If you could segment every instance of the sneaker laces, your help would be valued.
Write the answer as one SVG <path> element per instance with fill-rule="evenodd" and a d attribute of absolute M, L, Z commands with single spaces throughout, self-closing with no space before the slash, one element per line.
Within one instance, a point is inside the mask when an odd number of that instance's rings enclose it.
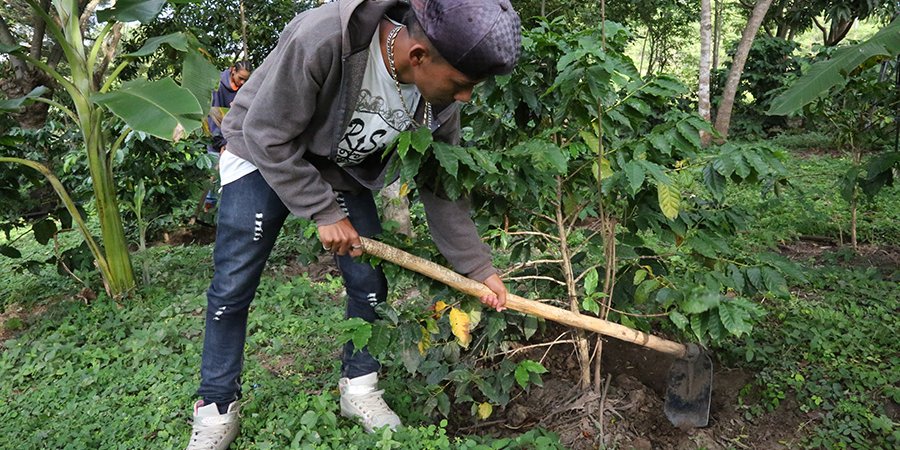
<path fill-rule="evenodd" d="M 382 396 L 384 392 L 382 389 L 365 394 L 353 395 L 347 395 L 347 400 L 362 413 L 367 421 L 371 421 L 380 416 L 393 416 L 397 414 L 387 405 Z"/>
<path fill-rule="evenodd" d="M 196 447 L 214 449 L 227 433 L 227 425 L 234 419 L 225 414 L 216 416 L 196 418 L 193 427 L 193 432 L 191 440 L 191 445 Z"/>

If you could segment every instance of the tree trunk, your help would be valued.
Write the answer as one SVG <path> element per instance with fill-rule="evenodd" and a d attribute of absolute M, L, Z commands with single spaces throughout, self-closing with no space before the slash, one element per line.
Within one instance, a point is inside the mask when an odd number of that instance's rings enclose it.
<path fill-rule="evenodd" d="M 728 134 L 734 102 L 741 76 L 752 44 L 763 20 L 773 0 L 757 0 L 747 24 L 743 31 L 741 40 L 736 51 L 723 92 L 716 118 L 715 127 L 722 139 L 726 139 Z"/>
<path fill-rule="evenodd" d="M 829 33 L 827 33 L 824 45 L 829 47 L 834 46 L 841 42 L 847 35 L 855 22 L 855 18 L 851 18 L 850 20 L 832 20 L 831 24 L 829 28 Z"/>
<path fill-rule="evenodd" d="M 712 32 L 711 17 L 711 0 L 701 0 L 700 35 L 700 55 L 698 93 L 699 115 L 709 122 L 711 118 L 710 111 L 710 74 L 711 52 L 711 36 Z M 704 146 L 708 145 L 710 138 L 709 132 L 701 131 L 700 133 L 701 141 Z"/>

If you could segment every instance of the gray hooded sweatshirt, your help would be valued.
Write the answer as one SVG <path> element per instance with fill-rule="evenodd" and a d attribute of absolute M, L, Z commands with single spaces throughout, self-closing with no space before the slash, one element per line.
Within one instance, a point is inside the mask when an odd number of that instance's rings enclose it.
<path fill-rule="evenodd" d="M 374 154 L 358 166 L 341 167 L 334 163 L 339 141 L 352 116 L 360 90 L 368 54 L 368 47 L 382 17 L 386 14 L 398 20 L 409 6 L 397 0 L 339 0 L 299 14 L 284 29 L 275 48 L 240 90 L 222 124 L 223 133 L 228 142 L 228 151 L 254 164 L 292 214 L 314 220 L 319 225 L 332 224 L 346 217 L 336 202 L 335 190 L 359 192 L 364 189 L 376 190 L 384 187 L 387 168 L 395 155 L 387 159 Z M 467 199 L 451 201 L 435 194 L 433 186 L 417 183 L 433 240 L 441 252 L 458 272 L 480 281 L 497 272 L 492 266 L 490 248 L 481 241 L 470 215 L 470 204 Z M 435 105 L 432 132 L 435 140 L 456 145 L 459 141 L 459 103 Z M 423 101 L 419 103 L 416 114 L 420 122 L 424 113 Z"/>

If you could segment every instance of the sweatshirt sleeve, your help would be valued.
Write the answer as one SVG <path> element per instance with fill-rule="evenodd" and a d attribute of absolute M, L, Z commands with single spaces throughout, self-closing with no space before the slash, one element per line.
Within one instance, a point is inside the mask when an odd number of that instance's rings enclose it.
<path fill-rule="evenodd" d="M 499 272 L 493 267 L 490 247 L 481 240 L 471 216 L 471 204 L 467 197 L 454 200 L 448 200 L 435 193 L 436 187 L 427 185 L 430 184 L 419 179 L 417 183 L 420 197 L 423 203 L 431 236 L 438 249 L 450 263 L 456 271 L 478 281 L 482 281 Z M 456 145 L 459 141 L 459 112 L 457 111 L 452 119 L 446 123 L 434 133 L 434 139 Z"/>
<path fill-rule="evenodd" d="M 210 113 L 207 118 L 207 122 L 209 127 L 212 138 L 212 147 L 218 151 L 227 144 L 227 140 L 224 137 L 220 128 L 212 118 Z M 213 108 L 225 106 L 223 104 L 221 90 L 223 87 L 220 82 L 219 87 L 213 92 L 211 106 Z"/>
<path fill-rule="evenodd" d="M 242 133 L 245 149 L 264 178 L 291 212 L 300 217 L 311 218 L 321 225 L 332 224 L 346 217 L 337 204 L 331 187 L 321 176 L 317 169 L 303 157 L 304 148 L 298 138 L 308 126 L 315 114 L 321 84 L 336 65 L 340 65 L 340 27 L 312 27 L 299 21 L 283 36 L 276 48 L 245 86 L 231 105 L 247 109 L 240 122 L 236 124 L 226 120 L 223 126 L 227 138 L 233 142 L 231 131 Z M 249 87 L 249 96 L 241 95 Z M 313 28 L 319 31 L 309 32 Z"/>

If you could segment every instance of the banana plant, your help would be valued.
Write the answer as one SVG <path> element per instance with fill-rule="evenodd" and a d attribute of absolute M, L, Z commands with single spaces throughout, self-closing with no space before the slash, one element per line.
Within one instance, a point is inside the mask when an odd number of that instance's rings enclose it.
<path fill-rule="evenodd" d="M 786 115 L 794 112 L 817 99 L 821 95 L 845 84 L 849 75 L 864 66 L 870 66 L 878 62 L 895 58 L 900 54 L 900 18 L 896 18 L 887 26 L 865 41 L 839 49 L 829 59 L 813 64 L 805 75 L 798 79 L 784 92 L 772 101 L 772 105 L 767 114 L 772 115 Z"/>
<path fill-rule="evenodd" d="M 27 48 L 20 46 L 0 46 L 0 52 L 15 55 L 48 75 L 68 94 L 68 102 L 44 97 L 46 89 L 39 87 L 23 98 L 0 101 L 0 112 L 15 112 L 19 107 L 35 102 L 44 102 L 60 110 L 74 122 L 81 131 L 93 187 L 97 216 L 101 231 L 101 244 L 95 242 L 73 202 L 55 176 L 40 162 L 0 156 L 0 162 L 18 163 L 39 171 L 46 177 L 76 221 L 93 254 L 107 293 L 114 297 L 124 296 L 136 285 L 115 187 L 113 157 L 125 138 L 136 130 L 164 140 L 176 141 L 199 129 L 209 107 L 211 93 L 218 78 L 218 71 L 205 57 L 196 38 L 186 33 L 176 33 L 149 39 L 139 51 L 120 56 L 118 65 L 109 73 L 103 73 L 101 60 L 104 47 L 120 31 L 121 23 L 137 21 L 143 24 L 152 21 L 166 4 L 166 0 L 118 0 L 112 7 L 97 12 L 97 21 L 104 24 L 95 36 L 87 36 L 81 19 L 78 0 L 54 0 L 49 11 L 44 10 L 36 0 L 25 0 L 43 20 L 50 34 L 62 49 L 66 63 L 64 72 L 30 56 Z M 142 78 L 121 82 L 118 75 L 138 58 L 152 54 L 163 44 L 184 53 L 183 81 L 180 86 L 170 77 L 152 81 Z M 124 131 L 118 136 L 111 136 L 108 122 L 117 118 L 125 122 Z M 169 0 L 170 3 L 185 3 L 187 0 Z"/>

